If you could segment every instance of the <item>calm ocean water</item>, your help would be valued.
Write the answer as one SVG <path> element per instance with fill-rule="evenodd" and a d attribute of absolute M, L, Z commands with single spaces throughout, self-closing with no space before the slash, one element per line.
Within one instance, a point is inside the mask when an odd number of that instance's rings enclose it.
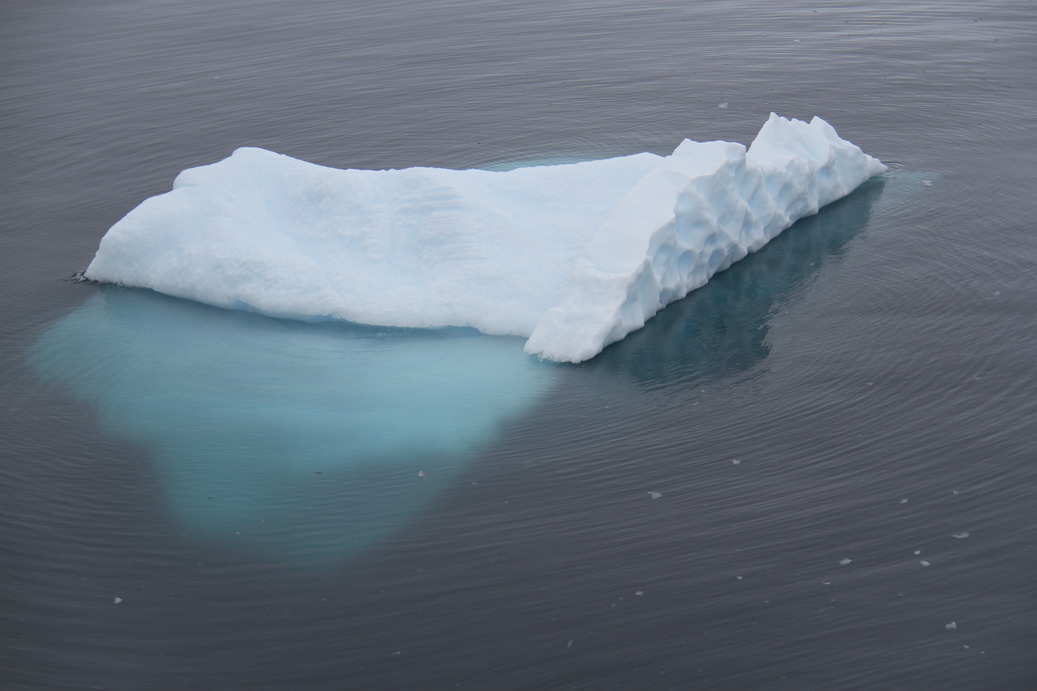
<path fill-rule="evenodd" d="M 0 9 L 2 193 L 0 380 L 0 687 L 7 689 L 698 689 L 911 688 L 1024 689 L 1037 687 L 1037 255 L 1035 150 L 1037 2 L 696 1 L 352 2 L 57 0 L 7 3 Z M 221 159 L 238 146 L 256 145 L 333 167 L 486 166 L 533 160 L 669 151 L 683 138 L 749 141 L 771 111 L 803 119 L 818 114 L 893 170 L 787 232 L 585 366 L 551 366 L 523 357 L 520 340 L 327 324 L 304 325 L 227 312 L 147 293 L 64 280 L 87 266 L 105 230 L 144 198 L 166 191 L 179 170 Z"/>

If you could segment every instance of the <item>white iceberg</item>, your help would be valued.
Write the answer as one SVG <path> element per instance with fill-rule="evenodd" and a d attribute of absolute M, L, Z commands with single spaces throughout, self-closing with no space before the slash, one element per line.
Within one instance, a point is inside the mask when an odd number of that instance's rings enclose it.
<path fill-rule="evenodd" d="M 84 276 L 92 280 L 142 287 L 212 305 L 304 320 L 338 319 L 383 326 L 420 327 L 469 326 L 487 334 L 527 336 L 525 351 L 553 361 L 583 362 L 640 327 L 662 307 L 706 283 L 712 275 L 758 249 L 797 220 L 846 195 L 887 167 L 838 135 L 829 123 L 815 116 L 810 123 L 771 115 L 749 149 L 732 142 L 682 142 L 669 157 L 647 153 L 584 163 L 520 168 L 505 172 L 424 168 L 376 171 L 330 169 L 257 148 L 241 148 L 221 162 L 181 172 L 170 192 L 146 200 L 109 230 Z"/>

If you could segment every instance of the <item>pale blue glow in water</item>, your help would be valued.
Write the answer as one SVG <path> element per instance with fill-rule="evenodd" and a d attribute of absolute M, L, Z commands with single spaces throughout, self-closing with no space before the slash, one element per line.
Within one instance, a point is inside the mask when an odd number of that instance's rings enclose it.
<path fill-rule="evenodd" d="M 189 533 L 311 560 L 339 556 L 365 546 L 413 518 L 497 432 L 501 424 L 521 414 L 543 393 L 557 369 L 524 356 L 521 339 L 485 337 L 463 329 L 428 331 L 374 328 L 343 324 L 303 324 L 214 309 L 144 291 L 106 287 L 43 334 L 30 355 L 34 367 L 45 379 L 66 384 L 76 396 L 92 404 L 108 432 L 132 442 L 154 459 L 169 507 Z"/>

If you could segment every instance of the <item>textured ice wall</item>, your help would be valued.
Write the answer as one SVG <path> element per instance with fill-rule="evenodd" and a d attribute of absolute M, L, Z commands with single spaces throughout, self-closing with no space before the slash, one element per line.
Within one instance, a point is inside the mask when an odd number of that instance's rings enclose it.
<path fill-rule="evenodd" d="M 809 123 L 771 115 L 747 152 L 742 144 L 723 142 L 698 143 L 687 140 L 628 191 L 597 230 L 583 253 L 576 259 L 563 300 L 545 314 L 527 342 L 525 350 L 551 360 L 579 362 L 593 357 L 607 346 L 639 328 L 662 307 L 706 283 L 712 275 L 760 248 L 796 221 L 851 192 L 866 180 L 886 170 L 885 165 L 839 137 L 833 127 L 817 116 Z"/>
<path fill-rule="evenodd" d="M 218 306 L 306 320 L 333 318 L 380 325 L 415 327 L 470 326 L 487 333 L 529 336 L 526 351 L 551 360 L 580 362 L 639 327 L 663 306 L 705 283 L 713 274 L 760 247 L 798 219 L 847 194 L 886 166 L 843 139 L 820 117 L 807 123 L 771 115 L 747 153 L 740 143 L 684 141 L 670 157 L 644 154 L 569 165 L 530 167 L 504 172 L 423 168 L 383 171 L 335 170 L 259 149 L 240 149 L 222 162 L 182 172 L 171 192 L 148 199 L 110 229 L 85 274 L 89 279 L 141 287 Z"/>

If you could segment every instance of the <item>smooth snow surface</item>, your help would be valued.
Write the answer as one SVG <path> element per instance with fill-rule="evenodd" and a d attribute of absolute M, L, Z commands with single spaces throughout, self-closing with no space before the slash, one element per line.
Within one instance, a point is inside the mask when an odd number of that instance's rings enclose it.
<path fill-rule="evenodd" d="M 886 166 L 838 136 L 831 126 L 817 116 L 809 123 L 771 115 L 749 149 L 738 143 L 685 141 L 667 158 L 648 153 L 585 163 L 521 168 L 505 172 L 419 168 L 379 171 L 335 170 L 256 148 L 241 148 L 222 162 L 181 172 L 171 192 L 146 200 L 108 231 L 85 275 L 89 279 L 145 288 L 218 306 L 306 320 L 339 319 L 384 326 L 422 327 L 471 326 L 485 333 L 527 336 L 526 351 L 550 360 L 580 362 L 640 327 L 661 308 L 707 282 L 712 275 L 759 248 L 798 219 L 851 192 Z"/>

